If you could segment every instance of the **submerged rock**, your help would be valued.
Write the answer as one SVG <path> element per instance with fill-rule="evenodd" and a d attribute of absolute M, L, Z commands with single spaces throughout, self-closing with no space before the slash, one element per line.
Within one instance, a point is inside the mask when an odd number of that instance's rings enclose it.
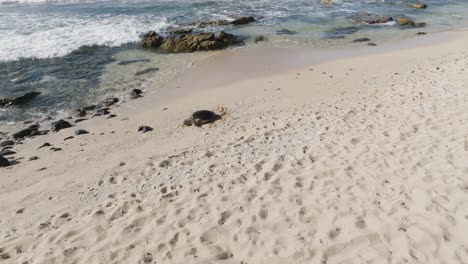
<path fill-rule="evenodd" d="M 325 34 L 326 36 L 326 38 L 333 39 L 341 39 L 346 37 L 346 35 L 350 35 L 355 33 L 359 31 L 361 29 L 357 26 L 350 26 L 348 27 L 338 27 L 327 30 Z"/>
<path fill-rule="evenodd" d="M 0 167 L 6 167 L 11 165 L 10 161 L 2 156 L 0 154 Z"/>
<path fill-rule="evenodd" d="M 361 12 L 354 14 L 348 18 L 352 23 L 359 24 L 380 24 L 387 23 L 393 21 L 393 17 L 386 15 L 380 15 L 372 14 L 365 12 Z"/>
<path fill-rule="evenodd" d="M 266 41 L 266 38 L 265 37 L 261 35 L 262 36 L 257 36 L 254 41 L 255 41 L 256 45 L 258 42 Z"/>
<path fill-rule="evenodd" d="M 279 29 L 281 30 L 277 30 L 276 33 L 278 35 L 290 35 L 297 34 L 297 32 L 292 30 L 284 29 Z"/>
<path fill-rule="evenodd" d="M 235 20 L 232 21 L 231 24 L 236 25 L 243 25 L 251 23 L 256 21 L 254 17 L 250 16 L 242 16 L 240 17 L 236 17 Z"/>
<path fill-rule="evenodd" d="M 72 125 L 68 122 L 62 119 L 52 123 L 51 125 L 51 129 L 53 132 L 57 132 L 64 129 L 72 127 Z"/>
<path fill-rule="evenodd" d="M 0 98 L 0 106 L 20 105 L 24 104 L 30 101 L 42 93 L 35 91 L 32 92 L 29 92 L 17 97 L 9 98 Z"/>
<path fill-rule="evenodd" d="M 153 72 L 159 71 L 159 68 L 149 68 L 141 71 L 137 71 L 135 74 L 135 76 L 137 76 Z"/>
<path fill-rule="evenodd" d="M 423 27 L 427 24 L 425 23 L 417 23 L 415 22 L 411 19 L 407 17 L 403 16 L 400 16 L 396 18 L 396 21 L 398 25 L 403 26 L 418 27 L 416 28 Z"/>

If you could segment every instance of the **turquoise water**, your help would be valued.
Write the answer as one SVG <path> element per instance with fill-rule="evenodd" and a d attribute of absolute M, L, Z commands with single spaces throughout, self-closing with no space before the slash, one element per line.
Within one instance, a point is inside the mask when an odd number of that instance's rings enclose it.
<path fill-rule="evenodd" d="M 418 31 L 433 32 L 461 29 L 468 25 L 468 20 L 465 15 L 468 10 L 468 0 L 427 0 L 428 9 L 416 10 L 409 8 L 406 1 L 364 0 L 335 0 L 332 6 L 321 6 L 318 0 L 297 1 L 265 0 L 237 1 L 230 0 L 218 1 L 185 0 L 167 1 L 154 0 L 150 1 L 131 0 L 127 1 L 90 1 L 0 0 L 0 97 L 11 96 L 34 90 L 42 91 L 41 95 L 26 106 L 0 109 L 0 122 L 13 122 L 45 118 L 90 103 L 109 95 L 125 95 L 131 88 L 141 87 L 149 89 L 148 83 L 161 82 L 173 77 L 179 71 L 185 69 L 202 55 L 190 54 L 167 55 L 141 49 L 137 44 L 141 35 L 150 30 L 162 32 L 169 28 L 188 23 L 232 18 L 237 15 L 250 15 L 256 17 L 258 22 L 245 26 L 232 26 L 197 29 L 201 31 L 226 31 L 240 36 L 246 40 L 246 46 L 254 45 L 253 38 L 259 35 L 267 36 L 268 41 L 259 45 L 284 47 L 297 46 L 307 46 L 325 48 L 341 48 L 360 44 L 352 43 L 353 39 L 360 37 L 371 37 L 373 42 L 380 43 L 415 36 Z M 425 29 L 403 29 L 392 23 L 377 25 L 357 26 L 350 23 L 346 17 L 361 11 L 394 16 L 406 15 L 418 22 L 427 22 Z M 136 72 L 150 68 L 160 69 L 143 75 L 135 76 Z M 121 62 L 136 59 L 146 59 L 139 62 L 127 64 Z M 281 30 L 288 30 L 296 34 L 279 34 Z"/>

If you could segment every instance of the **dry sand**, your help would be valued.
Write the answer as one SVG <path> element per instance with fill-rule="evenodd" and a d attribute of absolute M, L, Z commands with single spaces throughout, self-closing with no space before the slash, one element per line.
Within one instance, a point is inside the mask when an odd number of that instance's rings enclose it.
<path fill-rule="evenodd" d="M 465 32 L 449 34 L 446 41 L 418 48 L 413 47 L 376 54 L 345 58 L 229 83 L 215 89 L 206 89 L 175 97 L 161 105 L 161 91 L 150 92 L 143 98 L 122 105 L 114 111 L 119 116 L 113 119 L 98 118 L 76 125 L 93 133 L 64 141 L 75 129 L 67 129 L 51 135 L 30 139 L 15 147 L 20 164 L 0 170 L 0 263 L 269 263 L 468 263 L 468 255 L 468 133 L 468 37 Z M 227 109 L 223 119 L 201 128 L 181 126 L 183 120 L 195 110 L 203 108 L 217 110 L 217 106 Z M 183 89 L 191 88 L 190 78 L 181 77 L 166 86 Z M 139 125 L 150 125 L 155 130 L 144 134 L 136 132 Z M 55 152 L 48 148 L 36 149 L 46 141 L 63 150 Z M 26 161 L 30 156 L 40 156 L 38 161 Z"/>

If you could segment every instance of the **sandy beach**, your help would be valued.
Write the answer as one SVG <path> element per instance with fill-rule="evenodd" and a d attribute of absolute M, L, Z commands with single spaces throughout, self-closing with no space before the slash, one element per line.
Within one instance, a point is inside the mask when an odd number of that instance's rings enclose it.
<path fill-rule="evenodd" d="M 468 263 L 468 239 L 464 233 L 468 226 L 468 76 L 465 71 L 468 64 L 468 36 L 465 31 L 441 34 L 436 41 L 416 44 L 410 42 L 362 52 L 349 51 L 347 56 L 326 57 L 314 62 L 313 51 L 305 49 L 273 52 L 244 49 L 223 52 L 197 63 L 189 70 L 164 85 L 166 89 L 156 89 L 113 109 L 116 118 L 97 117 L 60 132 L 25 140 L 15 147 L 18 164 L 0 170 L 0 263 L 46 264 L 83 263 L 250 263 Z M 201 108 L 223 114 L 219 121 L 200 127 L 184 127 L 182 121 Z M 86 129 L 90 134 L 75 136 L 75 129 Z M 143 134 L 137 128 L 144 125 L 154 130 Z M 45 143 L 52 145 L 39 149 Z"/>

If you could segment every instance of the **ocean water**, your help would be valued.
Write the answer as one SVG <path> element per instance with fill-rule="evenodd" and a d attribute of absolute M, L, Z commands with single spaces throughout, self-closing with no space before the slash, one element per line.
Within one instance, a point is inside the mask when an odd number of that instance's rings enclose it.
<path fill-rule="evenodd" d="M 26 105 L 19 107 L 0 108 L 0 125 L 32 120 L 40 120 L 48 116 L 63 115 L 73 109 L 99 100 L 107 96 L 118 96 L 122 98 L 133 88 L 151 89 L 173 77 L 179 72 L 189 67 L 193 62 L 208 54 L 165 54 L 140 48 L 138 43 L 142 34 L 150 30 L 161 32 L 182 24 L 232 18 L 237 15 L 247 15 L 257 17 L 257 22 L 244 26 L 232 26 L 197 29 L 201 31 L 225 31 L 241 36 L 245 41 L 245 46 L 256 45 L 253 40 L 255 36 L 263 35 L 269 40 L 258 45 L 286 47 L 301 46 L 323 48 L 343 48 L 362 44 L 351 41 L 359 37 L 370 37 L 376 44 L 415 36 L 419 30 L 431 33 L 452 30 L 465 29 L 468 25 L 468 0 L 424 0 L 430 7 L 424 10 L 415 10 L 408 7 L 409 0 L 335 0 L 333 6 L 323 6 L 316 0 L 124 0 L 0 0 L 0 98 L 18 95 L 30 91 L 41 91 L 41 95 Z M 392 23 L 377 25 L 357 26 L 350 23 L 347 17 L 359 11 L 389 15 L 406 15 L 418 22 L 426 22 L 427 26 L 422 29 L 403 29 Z M 148 73 L 136 75 L 139 71 L 151 69 Z M 280 34 L 286 30 L 295 34 Z"/>

